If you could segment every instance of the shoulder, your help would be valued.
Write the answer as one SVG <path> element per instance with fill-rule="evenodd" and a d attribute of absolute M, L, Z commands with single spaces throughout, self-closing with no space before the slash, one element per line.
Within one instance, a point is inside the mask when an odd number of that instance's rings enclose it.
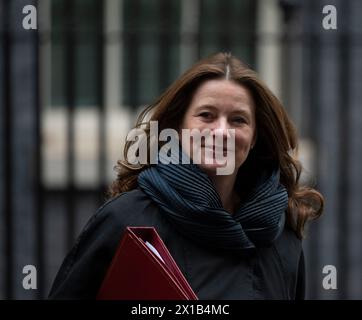
<path fill-rule="evenodd" d="M 53 284 L 50 294 L 50 298 L 94 298 L 101 282 L 113 256 L 122 235 L 125 229 L 128 225 L 147 225 L 152 217 L 157 217 L 158 207 L 151 202 L 141 190 L 133 190 L 111 199 L 101 206 L 93 216 L 89 220 L 78 237 L 73 247 L 64 260 Z"/>
<path fill-rule="evenodd" d="M 109 200 L 102 205 L 88 223 L 88 226 L 92 225 L 92 221 L 98 221 L 98 223 L 104 222 L 111 223 L 113 226 L 125 224 L 133 224 L 142 223 L 145 218 L 147 221 L 147 216 L 154 217 L 158 209 L 157 205 L 151 201 L 151 200 L 144 192 L 139 189 L 135 189 L 121 194 Z M 86 225 L 85 230 L 88 229 Z"/>
<path fill-rule="evenodd" d="M 283 266 L 283 268 L 286 273 L 286 277 L 288 274 L 294 278 L 298 272 L 299 265 L 301 260 L 303 256 L 303 250 L 302 241 L 290 227 L 286 226 L 284 230 L 273 246 L 274 250 Z"/>
<path fill-rule="evenodd" d="M 258 261 L 264 280 L 264 284 L 271 297 L 273 296 L 277 297 L 282 296 L 287 299 L 295 299 L 300 276 L 300 262 L 303 257 L 302 240 L 298 238 L 294 231 L 290 228 L 287 225 L 271 247 L 259 249 Z"/>
<path fill-rule="evenodd" d="M 287 226 L 285 226 L 285 227 L 279 238 L 276 241 L 276 246 L 280 247 L 281 249 L 289 251 L 300 251 L 302 246 L 302 239 L 298 238 L 295 232 L 291 227 Z"/>
<path fill-rule="evenodd" d="M 294 266 L 298 264 L 302 251 L 302 240 L 298 238 L 295 232 L 288 226 L 286 226 L 278 239 L 274 242 L 274 247 L 282 260 L 286 265 L 290 265 Z"/>
<path fill-rule="evenodd" d="M 286 225 L 283 230 L 279 236 L 270 247 L 263 248 L 259 248 L 258 251 L 264 254 L 266 259 L 268 259 L 272 256 L 278 260 L 283 267 L 284 271 L 288 270 L 292 272 L 297 268 L 299 261 L 301 255 L 303 250 L 302 247 L 302 240 L 298 238 L 294 231 Z"/>
<path fill-rule="evenodd" d="M 281 235 L 277 240 L 274 245 L 279 254 L 284 261 L 288 261 L 293 264 L 297 264 L 303 251 L 303 241 L 299 238 L 294 230 L 289 226 L 285 226 L 285 227 Z"/>
<path fill-rule="evenodd" d="M 279 239 L 275 242 L 274 248 L 278 256 L 283 267 L 284 275 L 285 279 L 289 282 L 289 288 L 290 296 L 294 299 L 304 299 L 305 293 L 305 272 L 304 263 L 303 242 L 296 234 L 294 230 L 287 226 L 284 230 Z"/>
<path fill-rule="evenodd" d="M 97 214 L 102 214 L 111 213 L 119 210 L 120 209 L 127 209 L 140 208 L 148 206 L 151 204 L 151 200 L 141 189 L 135 189 L 130 191 L 122 193 L 106 202 L 97 210 Z"/>

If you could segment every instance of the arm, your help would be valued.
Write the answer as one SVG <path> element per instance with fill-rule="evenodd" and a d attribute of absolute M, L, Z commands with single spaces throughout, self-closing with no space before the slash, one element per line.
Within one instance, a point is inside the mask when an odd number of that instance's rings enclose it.
<path fill-rule="evenodd" d="M 114 219 L 108 206 L 103 206 L 89 221 L 78 238 L 73 248 L 64 260 L 60 269 L 55 279 L 49 295 L 49 299 L 95 299 L 97 293 L 110 263 L 112 259 L 120 238 L 124 230 L 124 228 L 118 219 Z"/>

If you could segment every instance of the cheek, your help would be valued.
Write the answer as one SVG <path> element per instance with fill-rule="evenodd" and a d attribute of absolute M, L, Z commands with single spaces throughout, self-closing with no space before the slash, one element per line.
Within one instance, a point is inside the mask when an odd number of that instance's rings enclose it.
<path fill-rule="evenodd" d="M 248 133 L 237 133 L 235 137 L 235 145 L 236 157 L 239 158 L 246 158 L 249 152 L 251 146 L 252 140 L 252 134 Z"/>
<path fill-rule="evenodd" d="M 200 131 L 201 133 L 204 129 L 208 129 L 209 128 L 208 124 L 206 124 L 202 122 L 198 119 L 193 116 L 189 116 L 191 117 L 185 117 L 182 122 L 180 128 L 183 129 L 190 129 L 188 130 L 196 129 Z"/>
<path fill-rule="evenodd" d="M 235 136 L 235 140 L 236 148 L 239 148 L 244 149 L 250 147 L 250 146 L 252 142 L 252 134 L 249 132 L 237 132 Z"/>
<path fill-rule="evenodd" d="M 190 115 L 185 115 L 185 116 L 181 124 L 181 129 L 192 129 L 195 125 L 193 117 L 188 116 Z"/>

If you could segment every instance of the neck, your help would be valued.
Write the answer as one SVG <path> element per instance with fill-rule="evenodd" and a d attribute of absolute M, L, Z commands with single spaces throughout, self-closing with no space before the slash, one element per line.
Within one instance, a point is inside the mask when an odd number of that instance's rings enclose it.
<path fill-rule="evenodd" d="M 236 178 L 236 174 L 231 175 L 223 175 L 225 176 L 217 175 L 209 175 L 209 177 L 219 195 L 223 206 L 225 210 L 232 214 L 233 214 L 236 206 L 240 199 L 234 191 L 234 186 Z"/>

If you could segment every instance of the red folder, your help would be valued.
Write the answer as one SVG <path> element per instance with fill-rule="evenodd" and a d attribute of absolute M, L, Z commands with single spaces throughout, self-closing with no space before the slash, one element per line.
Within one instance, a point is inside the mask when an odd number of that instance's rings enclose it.
<path fill-rule="evenodd" d="M 154 227 L 127 227 L 122 239 L 97 295 L 97 299 L 102 300 L 197 300 L 197 297 L 179 269 Z M 149 247 L 153 246 L 161 257 L 161 258 Z"/>

